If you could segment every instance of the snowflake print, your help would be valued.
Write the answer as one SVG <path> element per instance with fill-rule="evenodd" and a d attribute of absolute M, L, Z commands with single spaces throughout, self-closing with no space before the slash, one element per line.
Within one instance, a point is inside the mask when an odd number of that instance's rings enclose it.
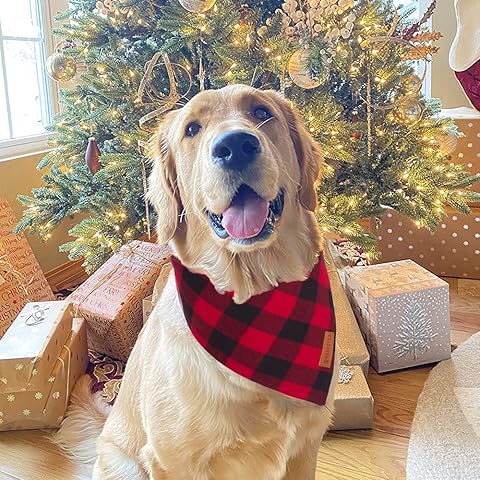
<path fill-rule="evenodd" d="M 0 382 L 1 382 L 6 385 L 8 383 L 7 378 L 3 377 L 1 379 L 0 377 Z"/>
<path fill-rule="evenodd" d="M 31 413 L 29 409 L 24 409 L 22 412 L 25 417 L 26 415 L 26 417 L 30 415 L 30 413 Z"/>
<path fill-rule="evenodd" d="M 15 401 L 15 395 L 11 394 L 7 396 L 7 401 L 11 403 Z"/>
<path fill-rule="evenodd" d="M 35 395 L 35 399 L 40 400 L 43 398 L 43 394 L 40 392 L 36 392 Z"/>
<path fill-rule="evenodd" d="M 24 366 L 22 363 L 18 363 L 17 365 L 16 363 L 15 369 L 19 371 L 23 370 Z"/>
<path fill-rule="evenodd" d="M 54 399 L 58 399 L 60 397 L 60 393 L 57 391 L 53 393 L 52 396 Z"/>
<path fill-rule="evenodd" d="M 53 383 L 55 380 L 55 376 L 50 376 L 52 377 L 49 377 L 48 381 L 49 383 Z"/>
<path fill-rule="evenodd" d="M 32 376 L 36 376 L 38 374 L 38 370 L 35 368 L 34 370 L 33 368 L 32 375 Z"/>

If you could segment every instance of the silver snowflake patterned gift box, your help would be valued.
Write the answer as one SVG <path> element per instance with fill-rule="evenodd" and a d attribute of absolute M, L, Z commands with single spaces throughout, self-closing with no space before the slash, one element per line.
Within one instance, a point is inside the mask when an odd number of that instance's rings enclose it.
<path fill-rule="evenodd" d="M 43 384 L 34 389 L 0 394 L 0 431 L 13 430 L 21 430 L 45 428 L 55 428 L 59 426 L 65 414 L 70 394 L 76 381 L 86 370 L 88 363 L 88 353 L 87 348 L 86 325 L 84 319 L 74 319 L 72 329 L 55 362 L 49 376 Z"/>
<path fill-rule="evenodd" d="M 66 301 L 53 301 L 45 302 L 28 303 L 22 310 L 0 341 L 0 393 L 7 393 L 22 390 L 34 390 L 45 384 L 56 361 L 72 329 L 72 306 Z"/>
<path fill-rule="evenodd" d="M 370 351 L 372 366 L 380 373 L 434 362 L 450 358 L 450 321 L 448 284 L 411 260 L 400 261 L 363 267 L 347 268 L 346 273 L 346 282 L 347 292 Z"/>

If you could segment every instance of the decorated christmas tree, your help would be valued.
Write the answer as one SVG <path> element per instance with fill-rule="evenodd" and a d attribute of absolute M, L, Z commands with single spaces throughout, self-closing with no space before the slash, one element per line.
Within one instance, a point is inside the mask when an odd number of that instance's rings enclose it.
<path fill-rule="evenodd" d="M 449 160 L 458 136 L 453 120 L 439 118 L 440 102 L 422 97 L 424 65 L 436 48 L 431 44 L 441 35 L 427 30 L 427 21 L 433 12 L 435 1 L 416 24 L 409 21 L 411 11 L 398 11 L 391 0 L 291 0 L 285 1 L 187 0 L 71 0 L 71 8 L 59 16 L 58 36 L 63 40 L 59 51 L 49 59 L 49 72 L 54 78 L 65 81 L 74 77 L 75 87 L 61 90 L 62 112 L 55 118 L 53 148 L 37 167 L 44 171 L 44 187 L 33 190 L 31 197 L 20 196 L 26 208 L 17 230 L 33 230 L 46 240 L 65 216 L 75 215 L 79 222 L 71 229 L 72 241 L 60 247 L 73 259 L 84 257 L 87 270 L 94 270 L 126 241 L 149 234 L 155 216 L 145 199 L 146 179 L 150 170 L 145 145 L 163 114 L 186 103 L 198 91 L 241 82 L 258 88 L 279 90 L 299 109 L 311 133 L 323 147 L 325 162 L 323 179 L 318 190 L 319 205 L 318 220 L 324 231 L 333 231 L 371 250 L 374 246 L 374 235 L 356 222 L 371 217 L 378 218 L 389 209 L 395 209 L 415 220 L 418 226 L 434 229 L 444 215 L 446 205 L 468 213 L 467 202 L 479 198 L 467 188 L 477 179 Z"/>

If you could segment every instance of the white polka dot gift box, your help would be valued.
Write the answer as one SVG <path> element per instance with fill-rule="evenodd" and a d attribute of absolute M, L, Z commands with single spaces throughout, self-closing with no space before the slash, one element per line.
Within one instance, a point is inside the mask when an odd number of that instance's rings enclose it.
<path fill-rule="evenodd" d="M 48 377 L 43 384 L 34 388 L 24 389 L 7 393 L 0 393 L 0 431 L 54 428 L 58 427 L 63 419 L 71 392 L 76 381 L 86 370 L 88 363 L 88 357 L 86 331 L 86 325 L 84 319 L 74 319 L 71 330 L 65 344 L 61 346 L 61 351 L 49 373 Z"/>
<path fill-rule="evenodd" d="M 434 233 L 424 229 L 419 229 L 412 221 L 396 212 L 391 212 L 383 216 L 381 227 L 375 230 L 378 240 L 378 247 L 382 255 L 380 261 L 385 262 L 406 259 L 411 259 L 437 275 L 448 277 L 475 279 L 480 279 L 480 208 L 472 208 L 472 213 L 467 216 L 447 208 L 447 215 Z"/>
<path fill-rule="evenodd" d="M 347 293 L 364 335 L 371 355 L 371 365 L 380 373 L 436 362 L 450 358 L 450 321 L 448 284 L 411 260 L 401 261 L 346 269 L 346 283 Z"/>

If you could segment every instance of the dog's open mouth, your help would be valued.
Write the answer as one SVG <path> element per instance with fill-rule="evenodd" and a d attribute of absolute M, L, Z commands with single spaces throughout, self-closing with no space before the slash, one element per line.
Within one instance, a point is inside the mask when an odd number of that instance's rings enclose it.
<path fill-rule="evenodd" d="M 235 195 L 229 207 L 220 215 L 208 212 L 209 222 L 217 236 L 223 239 L 229 238 L 237 243 L 245 244 L 250 243 L 267 238 L 273 233 L 278 222 L 283 212 L 284 206 L 284 192 L 281 190 L 275 199 L 269 202 L 258 195 L 253 189 L 246 185 L 242 184 Z"/>

